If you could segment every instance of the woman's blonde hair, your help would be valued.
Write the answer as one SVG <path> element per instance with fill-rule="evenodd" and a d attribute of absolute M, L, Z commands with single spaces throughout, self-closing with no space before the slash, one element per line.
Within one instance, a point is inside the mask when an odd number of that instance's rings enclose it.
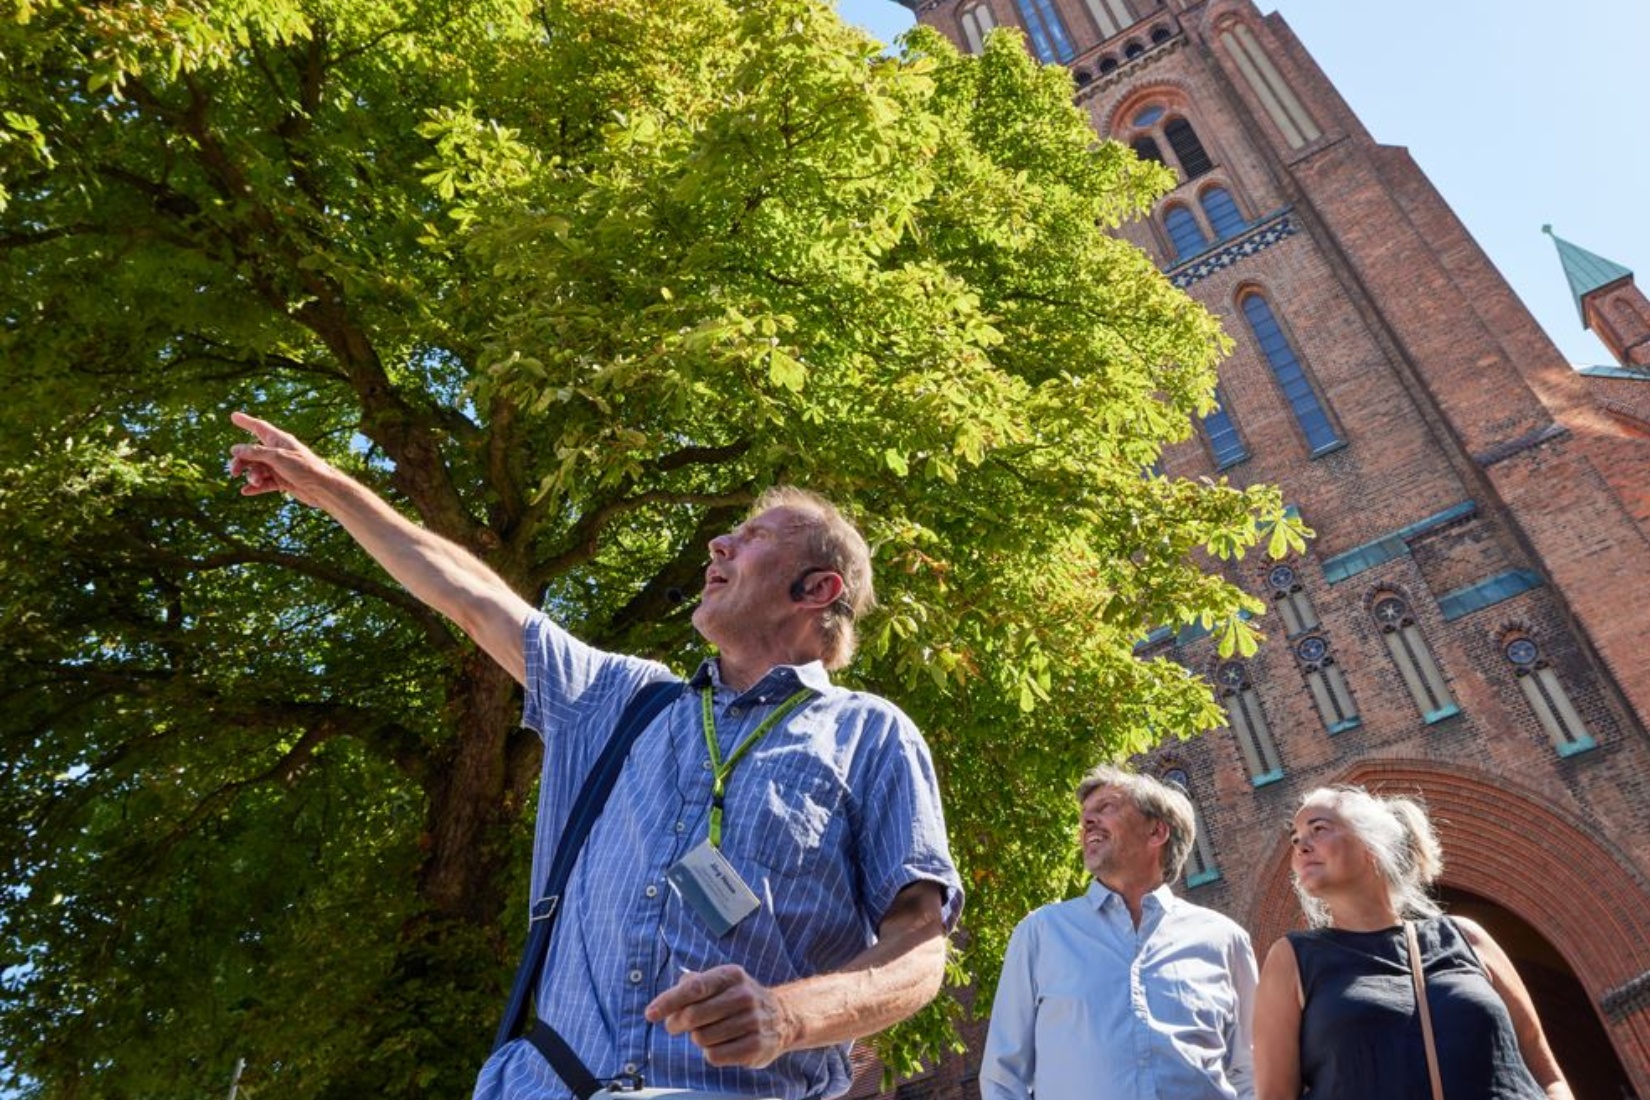
<path fill-rule="evenodd" d="M 1433 917 L 1442 911 L 1428 892 L 1443 870 L 1443 851 L 1424 807 L 1418 800 L 1400 796 L 1379 797 L 1358 786 L 1336 786 L 1315 789 L 1302 798 L 1299 809 L 1317 805 L 1333 811 L 1369 852 L 1387 888 L 1392 907 L 1402 918 Z M 1307 894 L 1295 879 L 1295 888 L 1310 927 L 1328 927 L 1331 918 L 1326 903 Z"/>

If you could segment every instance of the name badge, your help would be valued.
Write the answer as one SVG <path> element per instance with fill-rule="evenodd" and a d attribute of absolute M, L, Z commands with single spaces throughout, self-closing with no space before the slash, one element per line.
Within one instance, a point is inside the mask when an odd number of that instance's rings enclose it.
<path fill-rule="evenodd" d="M 679 898 L 695 912 L 715 937 L 723 936 L 760 907 L 761 903 L 730 863 L 707 839 L 691 850 L 666 871 L 666 878 Z"/>

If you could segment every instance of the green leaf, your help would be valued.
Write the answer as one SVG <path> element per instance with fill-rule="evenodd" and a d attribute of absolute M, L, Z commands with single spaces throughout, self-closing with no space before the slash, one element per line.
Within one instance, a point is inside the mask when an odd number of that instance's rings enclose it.
<path fill-rule="evenodd" d="M 802 363 L 785 353 L 782 349 L 775 347 L 769 352 L 769 377 L 771 382 L 793 392 L 800 392 L 804 389 L 807 373 Z"/>

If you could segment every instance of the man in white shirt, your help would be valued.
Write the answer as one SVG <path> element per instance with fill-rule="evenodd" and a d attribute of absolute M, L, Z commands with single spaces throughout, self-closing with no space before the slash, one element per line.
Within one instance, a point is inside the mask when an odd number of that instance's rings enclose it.
<path fill-rule="evenodd" d="M 1024 919 L 1010 938 L 979 1075 L 983 1100 L 1252 1100 L 1251 1027 L 1257 968 L 1248 934 L 1228 917 L 1177 898 L 1166 884 L 1178 878 L 1195 840 L 1196 815 L 1186 794 L 1154 778 L 1102 765 L 1087 773 L 1077 788 L 1084 864 L 1094 879 L 1084 896 L 1038 908 Z"/>

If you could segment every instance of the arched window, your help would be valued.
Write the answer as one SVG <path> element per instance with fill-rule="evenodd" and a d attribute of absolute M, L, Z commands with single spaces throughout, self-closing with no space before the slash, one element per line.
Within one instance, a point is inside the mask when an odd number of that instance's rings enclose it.
<path fill-rule="evenodd" d="M 1201 421 L 1217 470 L 1224 470 L 1249 458 L 1249 453 L 1232 419 L 1227 411 L 1225 401 L 1217 388 L 1215 396 L 1217 406 Z"/>
<path fill-rule="evenodd" d="M 1103 40 L 1119 33 L 1133 22 L 1133 17 L 1123 0 L 1086 0 L 1087 7 Z"/>
<path fill-rule="evenodd" d="M 1226 661 L 1216 669 L 1217 694 L 1237 743 L 1252 785 L 1257 787 L 1278 781 L 1283 777 L 1283 767 L 1263 710 L 1242 661 Z"/>
<path fill-rule="evenodd" d="M 1125 46 L 1123 51 L 1125 59 L 1131 60 L 1140 56 L 1145 52 L 1145 48 L 1138 40 L 1130 40 Z"/>
<path fill-rule="evenodd" d="M 1525 699 L 1560 756 L 1568 756 L 1593 748 L 1595 744 L 1579 714 L 1551 666 L 1544 658 L 1538 645 L 1527 636 L 1517 635 L 1504 642 L 1503 655 L 1514 668 L 1514 673 Z"/>
<path fill-rule="evenodd" d="M 1075 51 L 1070 39 L 1051 0 L 1016 0 L 1017 7 L 1036 56 L 1045 64 L 1067 62 L 1075 56 Z"/>
<path fill-rule="evenodd" d="M 1176 259 L 1184 259 L 1200 252 L 1208 245 L 1201 227 L 1188 209 L 1178 206 L 1172 206 L 1166 210 L 1164 215 L 1165 227 L 1171 240 Z"/>
<path fill-rule="evenodd" d="M 1102 59 L 1098 64 L 1097 71 L 1102 75 L 1108 74 L 1114 71 L 1119 67 L 1119 63 L 1115 57 L 1107 56 Z"/>
<path fill-rule="evenodd" d="M 1236 235 L 1246 229 L 1246 224 L 1229 192 L 1224 187 L 1210 186 L 1204 190 L 1200 197 L 1200 202 L 1216 238 L 1223 239 Z"/>
<path fill-rule="evenodd" d="M 1292 564 L 1278 563 L 1267 571 L 1266 582 L 1273 602 L 1284 624 L 1288 636 L 1293 637 L 1318 626 L 1319 620 L 1311 603 L 1305 592 L 1298 572 Z"/>
<path fill-rule="evenodd" d="M 1215 862 L 1206 824 L 1197 798 L 1191 789 L 1188 774 L 1182 769 L 1177 767 L 1166 770 L 1161 776 L 1162 781 L 1181 790 L 1192 803 L 1195 823 L 1195 839 L 1184 868 L 1184 884 L 1190 888 L 1220 879 L 1220 872 Z"/>
<path fill-rule="evenodd" d="M 1169 40 L 1172 36 L 1172 32 L 1166 26 L 1158 26 L 1153 29 L 1151 33 L 1151 40 L 1154 45 L 1160 44 Z"/>
<path fill-rule="evenodd" d="M 1211 170 L 1213 164 L 1189 122 L 1183 118 L 1175 118 L 1166 124 L 1163 131 L 1187 180 L 1195 179 Z"/>
<path fill-rule="evenodd" d="M 1436 661 L 1418 627 L 1406 602 L 1396 594 L 1385 593 L 1375 601 L 1371 610 L 1387 648 L 1415 705 L 1425 721 L 1431 723 L 1456 715 L 1459 711 Z"/>
<path fill-rule="evenodd" d="M 970 53 L 978 54 L 983 51 L 986 34 L 996 26 L 990 9 L 985 3 L 979 3 L 963 11 L 960 17 L 960 22 Z"/>
<path fill-rule="evenodd" d="M 1166 163 L 1155 140 L 1150 137 L 1138 137 L 1131 143 L 1131 147 L 1140 159 L 1162 164 Z"/>
<path fill-rule="evenodd" d="M 1331 652 L 1327 640 L 1319 634 L 1311 634 L 1294 643 L 1293 650 L 1305 676 L 1311 696 L 1328 732 L 1335 734 L 1360 726 L 1361 721 L 1340 668 Z"/>
<path fill-rule="evenodd" d="M 1303 433 L 1310 452 L 1315 456 L 1337 448 L 1342 442 L 1265 298 L 1257 293 L 1244 296 L 1241 306 L 1258 345 L 1271 367 L 1273 374 Z"/>

